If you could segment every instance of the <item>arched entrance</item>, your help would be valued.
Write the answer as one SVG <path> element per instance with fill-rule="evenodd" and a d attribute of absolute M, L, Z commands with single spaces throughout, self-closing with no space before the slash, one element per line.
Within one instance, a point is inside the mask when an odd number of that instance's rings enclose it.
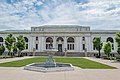
<path fill-rule="evenodd" d="M 67 50 L 74 50 L 74 45 L 75 41 L 73 37 L 69 37 L 67 40 Z"/>
<path fill-rule="evenodd" d="M 58 47 L 58 51 L 61 52 L 63 51 L 63 45 L 62 45 L 64 41 L 62 37 L 58 37 L 56 41 L 58 46 L 56 47 Z"/>
<path fill-rule="evenodd" d="M 51 49 L 49 48 L 53 47 L 53 41 L 52 37 L 48 37 L 47 39 L 46 37 L 46 49 Z"/>

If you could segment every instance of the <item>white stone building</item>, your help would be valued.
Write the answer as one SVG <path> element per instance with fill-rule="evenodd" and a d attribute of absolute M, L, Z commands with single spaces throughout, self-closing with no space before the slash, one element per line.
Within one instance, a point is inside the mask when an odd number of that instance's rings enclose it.
<path fill-rule="evenodd" d="M 27 43 L 27 48 L 22 52 L 33 52 L 34 49 L 36 52 L 40 52 L 38 54 L 41 52 L 44 52 L 44 50 L 49 48 L 50 47 L 50 43 L 52 44 L 53 48 L 55 48 L 59 50 L 59 52 L 65 52 L 66 49 L 68 53 L 69 52 L 74 52 L 81 53 L 85 52 L 85 50 L 89 53 L 98 52 L 94 49 L 92 41 L 95 36 L 101 36 L 102 42 L 110 41 L 112 44 L 112 52 L 117 52 L 117 43 L 115 41 L 114 37 L 116 36 L 116 32 L 120 32 L 117 30 L 90 30 L 90 27 L 88 26 L 71 25 L 70 25 L 42 25 L 44 26 L 35 27 L 31 27 L 31 30 L 14 30 L 0 31 L 0 44 L 4 44 L 5 39 L 8 34 L 9 33 L 13 33 L 14 37 L 17 37 L 19 35 L 24 35 L 25 38 Z M 102 50 L 101 50 L 102 52 L 104 51 Z"/>

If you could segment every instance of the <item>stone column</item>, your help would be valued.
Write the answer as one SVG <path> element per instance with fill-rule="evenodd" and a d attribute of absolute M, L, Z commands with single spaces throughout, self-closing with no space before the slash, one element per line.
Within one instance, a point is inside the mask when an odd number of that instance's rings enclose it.
<path fill-rule="evenodd" d="M 41 48 L 42 53 L 46 48 L 46 41 L 44 36 L 41 37 L 41 43 L 42 41 L 41 46 L 42 44 Z"/>
<path fill-rule="evenodd" d="M 65 35 L 64 40 L 64 49 L 63 49 L 64 51 L 66 47 L 67 50 L 67 37 Z"/>
<path fill-rule="evenodd" d="M 54 35 L 53 40 L 53 48 L 57 49 L 56 48 L 56 39 Z"/>

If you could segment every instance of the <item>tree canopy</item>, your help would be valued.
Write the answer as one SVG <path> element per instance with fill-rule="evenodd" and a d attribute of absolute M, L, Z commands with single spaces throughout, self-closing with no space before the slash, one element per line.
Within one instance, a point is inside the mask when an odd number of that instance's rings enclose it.
<path fill-rule="evenodd" d="M 4 54 L 5 49 L 4 45 L 1 45 L 0 48 L 0 52 L 1 56 L 3 52 Z"/>
<path fill-rule="evenodd" d="M 98 57 L 100 57 L 101 56 L 100 51 L 102 48 L 103 44 L 101 40 L 101 37 L 97 36 L 95 37 L 94 37 L 93 41 L 93 45 L 95 49 L 99 51 Z"/>
<path fill-rule="evenodd" d="M 120 55 L 120 33 L 119 31 L 116 35 L 115 39 L 118 45 L 118 47 L 117 51 Z"/>
<path fill-rule="evenodd" d="M 26 49 L 26 43 L 25 39 L 23 35 L 19 35 L 17 38 L 17 45 L 16 45 L 19 51 L 18 54 L 19 57 L 20 55 L 22 50 Z"/>
<path fill-rule="evenodd" d="M 104 45 L 104 51 L 106 55 L 109 55 L 112 50 L 112 46 L 111 42 L 105 42 Z"/>
<path fill-rule="evenodd" d="M 13 52 L 14 42 L 15 44 L 16 40 L 13 36 L 12 34 L 8 34 L 5 40 L 5 44 L 7 49 L 8 49 L 10 53 Z"/>

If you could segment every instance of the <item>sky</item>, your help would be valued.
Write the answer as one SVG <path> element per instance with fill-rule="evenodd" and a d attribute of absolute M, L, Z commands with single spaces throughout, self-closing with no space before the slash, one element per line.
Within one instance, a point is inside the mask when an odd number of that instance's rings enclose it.
<path fill-rule="evenodd" d="M 18 30 L 22 30 L 26 29 L 27 30 L 31 28 L 31 27 L 43 25 L 67 25 L 67 24 L 71 25 L 90 26 L 92 30 L 120 30 L 120 0 L 0 0 L 0 31 L 5 30 L 13 30 L 17 29 Z"/>

